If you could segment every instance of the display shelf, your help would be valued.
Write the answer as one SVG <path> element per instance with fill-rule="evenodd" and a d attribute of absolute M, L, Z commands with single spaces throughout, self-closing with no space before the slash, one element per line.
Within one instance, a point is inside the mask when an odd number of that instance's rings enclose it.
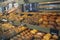
<path fill-rule="evenodd" d="M 55 3 L 59 4 L 60 2 L 60 1 L 54 1 L 50 2 L 41 2 L 38 4 L 57 4 Z"/>
<path fill-rule="evenodd" d="M 27 24 L 25 25 L 29 28 L 38 30 L 44 32 L 49 33 L 50 32 L 50 28 L 41 27 L 34 25 Z"/>
<path fill-rule="evenodd" d="M 38 26 L 25 23 L 25 26 L 31 29 L 35 29 L 41 31 L 41 32 L 50 33 L 50 30 L 51 28 L 42 27 Z M 59 31 L 58 34 L 60 37 L 60 30 L 57 31 Z M 53 28 L 53 30 L 54 30 L 54 29 Z"/>
<path fill-rule="evenodd" d="M 13 22 L 13 24 L 19 26 L 17 25 L 24 26 L 25 26 L 31 29 L 35 29 L 41 31 L 41 32 L 50 33 L 51 31 L 50 32 L 51 28 L 46 27 L 42 27 L 35 25 L 30 24 L 22 22 Z M 60 30 L 57 31 L 59 31 L 58 35 L 60 36 Z M 55 30 L 54 28 L 53 30 Z"/>
<path fill-rule="evenodd" d="M 20 15 L 27 15 L 32 14 L 30 15 L 42 14 L 51 14 L 56 13 L 60 15 L 60 10 L 54 10 L 56 11 L 52 10 L 54 11 L 50 10 L 45 10 L 47 11 L 43 10 L 40 10 L 40 12 L 21 12 Z"/>
<path fill-rule="evenodd" d="M 10 38 L 12 38 L 20 33 L 24 31 L 24 30 L 18 32 L 18 34 L 14 29 L 13 32 L 12 32 L 7 35 L 5 34 L 9 31 L 3 33 L 2 38 L 1 36 L 2 39 L 0 40 L 10 40 Z M 25 28 L 25 30 L 26 30 L 26 29 Z"/>

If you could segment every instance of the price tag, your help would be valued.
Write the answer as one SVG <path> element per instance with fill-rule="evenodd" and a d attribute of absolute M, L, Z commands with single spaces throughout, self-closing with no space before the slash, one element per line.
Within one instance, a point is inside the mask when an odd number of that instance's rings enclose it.
<path fill-rule="evenodd" d="M 32 11 L 32 4 L 30 4 L 30 11 Z"/>
<path fill-rule="evenodd" d="M 9 11 L 12 7 L 12 3 L 9 3 Z"/>
<path fill-rule="evenodd" d="M 60 35 L 59 34 L 59 30 L 53 29 L 51 27 L 50 32 L 52 34 Z"/>

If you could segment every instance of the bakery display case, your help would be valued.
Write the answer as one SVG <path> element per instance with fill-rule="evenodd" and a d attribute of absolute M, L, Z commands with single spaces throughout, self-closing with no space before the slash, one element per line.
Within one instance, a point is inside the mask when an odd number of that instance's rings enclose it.
<path fill-rule="evenodd" d="M 60 27 L 59 22 L 60 21 L 59 18 L 60 17 L 60 14 L 55 12 L 55 13 L 52 13 L 52 12 L 49 13 L 49 12 L 20 12 L 20 13 L 14 13 L 14 12 L 13 13 L 5 14 L 4 16 L 3 14 L 0 14 L 0 16 L 1 18 L 0 18 L 0 21 L 1 23 L 0 24 L 1 37 L 0 38 L 1 38 L 1 40 L 15 40 L 16 39 L 16 40 L 20 40 L 20 39 L 22 40 L 25 39 L 25 40 L 39 40 L 39 38 L 42 40 L 45 40 L 46 39 L 46 40 L 52 40 L 53 39 L 53 40 L 58 40 L 60 35 L 60 28 L 59 27 Z M 41 32 L 43 36 L 41 38 L 39 36 Z M 48 39 L 45 38 L 47 35 Z M 25 32 L 25 30 L 27 31 Z M 30 36 L 29 34 L 31 34 Z M 31 33 L 30 33 L 31 30 Z M 26 34 L 26 33 L 28 33 Z M 44 35 L 46 35 L 44 36 Z M 26 37 L 24 38 L 24 37 Z M 30 38 L 30 37 L 32 37 Z M 51 37 L 53 37 L 51 38 Z M 18 35 L 18 36 L 17 35 Z M 49 35 L 50 35 L 50 36 Z M 49 37 L 48 37 L 49 36 Z M 56 36 L 56 37 L 55 36 Z M 43 37 L 43 38 L 42 38 Z M 25 38 L 26 38 L 26 39 Z"/>
<path fill-rule="evenodd" d="M 0 18 L 0 40 L 60 40 L 60 12 L 59 12 L 60 11 L 60 3 L 59 2 L 51 2 L 51 3 L 50 2 L 47 2 L 47 3 L 39 3 L 35 5 L 35 8 L 37 8 L 38 9 L 38 11 L 35 10 L 35 12 L 33 10 L 31 10 L 31 5 L 33 6 L 34 4 L 29 4 L 29 6 L 28 5 L 26 9 L 28 9 L 28 7 L 30 7 L 29 9 L 30 11 L 26 11 L 25 9 L 24 12 L 21 11 L 18 11 L 16 12 L 17 8 L 15 9 L 14 7 L 13 10 L 10 11 L 9 9 L 7 12 L 4 13 L 0 13 L 0 16 L 1 18 Z M 32 7 L 34 9 L 34 7 Z M 36 6 L 37 5 L 37 6 Z"/>

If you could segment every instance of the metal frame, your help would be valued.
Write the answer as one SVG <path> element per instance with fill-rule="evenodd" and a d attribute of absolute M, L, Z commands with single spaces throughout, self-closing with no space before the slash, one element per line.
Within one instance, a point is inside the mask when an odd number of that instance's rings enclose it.
<path fill-rule="evenodd" d="M 25 26 L 31 29 L 35 29 L 41 31 L 41 32 L 50 33 L 50 28 L 42 27 L 38 26 L 25 23 Z M 60 37 L 60 31 L 59 29 L 59 34 L 58 34 Z"/>

